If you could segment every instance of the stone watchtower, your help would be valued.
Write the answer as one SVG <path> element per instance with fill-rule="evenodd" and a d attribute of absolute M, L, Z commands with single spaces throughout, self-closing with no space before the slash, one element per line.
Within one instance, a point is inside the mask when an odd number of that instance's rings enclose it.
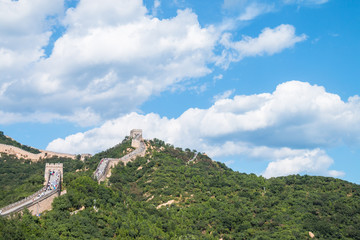
<path fill-rule="evenodd" d="M 45 168 L 45 172 L 44 177 L 45 181 L 44 185 L 46 185 L 47 184 L 49 179 L 49 175 L 50 171 L 60 171 L 61 175 L 61 184 L 63 181 L 63 163 L 46 163 Z"/>
<path fill-rule="evenodd" d="M 131 147 L 137 148 L 140 147 L 140 142 L 143 140 L 142 135 L 142 130 L 140 129 L 132 129 L 130 132 L 130 136 L 132 139 Z"/>

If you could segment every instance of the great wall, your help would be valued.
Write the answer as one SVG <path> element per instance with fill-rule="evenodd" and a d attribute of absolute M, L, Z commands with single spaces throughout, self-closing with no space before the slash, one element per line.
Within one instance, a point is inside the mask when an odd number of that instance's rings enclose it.
<path fill-rule="evenodd" d="M 41 189 L 35 193 L 19 201 L 9 205 L 1 209 L 0 210 L 0 216 L 7 216 L 13 213 L 19 212 L 26 208 L 28 208 L 35 216 L 42 212 L 46 210 L 51 210 L 51 204 L 54 198 L 60 195 L 61 191 L 61 187 L 63 172 L 63 163 L 46 163 L 45 168 L 45 186 Z"/>
<path fill-rule="evenodd" d="M 125 166 L 129 161 L 131 161 L 137 157 L 138 156 L 144 156 L 146 152 L 146 146 L 143 140 L 142 135 L 142 130 L 138 129 L 133 129 L 130 133 L 130 137 L 132 140 L 131 146 L 135 148 L 135 150 L 131 152 L 120 158 L 103 158 L 99 163 L 95 172 L 94 171 L 94 176 L 98 181 L 99 182 L 103 181 L 111 175 L 111 168 L 115 166 L 120 162 L 123 162 Z"/>
<path fill-rule="evenodd" d="M 51 206 L 54 199 L 61 194 L 66 193 L 66 191 L 61 192 L 61 187 L 63 180 L 63 163 L 46 163 L 45 167 L 44 182 L 44 187 L 35 193 L 19 201 L 4 207 L 0 209 L 0 216 L 8 216 L 14 213 L 19 212 L 27 208 L 34 215 L 38 215 L 46 210 L 51 210 Z M 130 133 L 130 137 L 132 141 L 131 145 L 135 150 L 120 158 L 103 158 L 99 163 L 96 170 L 93 175 L 95 179 L 99 182 L 103 181 L 111 175 L 111 169 L 120 162 L 122 162 L 126 165 L 130 161 L 134 160 L 138 156 L 144 156 L 146 152 L 146 146 L 142 137 L 142 130 L 138 129 L 133 129 Z M 29 159 L 33 161 L 38 161 L 39 159 L 53 156 L 66 157 L 75 159 L 77 155 L 67 154 L 63 154 L 39 150 L 42 152 L 38 154 L 33 154 L 16 147 L 2 144 L 0 144 L 0 152 L 17 156 L 19 158 Z M 90 156 L 87 154 L 83 154 L 82 158 Z"/>
<path fill-rule="evenodd" d="M 64 157 L 74 159 L 77 157 L 73 154 L 69 154 L 59 153 L 43 150 L 38 150 L 41 152 L 37 154 L 31 153 L 29 152 L 14 146 L 2 144 L 0 144 L 0 153 L 5 153 L 9 155 L 13 155 L 19 158 L 27 159 L 35 162 L 40 160 L 41 159 L 51 158 L 55 156 L 60 157 Z"/>

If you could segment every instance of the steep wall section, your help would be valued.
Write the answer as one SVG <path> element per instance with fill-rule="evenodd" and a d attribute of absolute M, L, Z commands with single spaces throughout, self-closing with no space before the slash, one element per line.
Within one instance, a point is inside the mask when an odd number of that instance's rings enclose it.
<path fill-rule="evenodd" d="M 31 205 L 28 209 L 33 215 L 39 216 L 39 214 L 45 211 L 49 211 L 52 210 L 52 203 L 54 199 L 60 195 L 59 193 L 59 191 L 54 193 L 53 194 L 41 199 L 36 203 Z"/>
<path fill-rule="evenodd" d="M 118 164 L 119 162 L 123 162 L 125 165 L 129 162 L 133 160 L 138 156 L 145 156 L 146 150 L 146 146 L 142 137 L 142 130 L 138 129 L 134 129 L 130 131 L 130 136 L 132 139 L 132 147 L 135 147 L 136 149 L 121 158 L 105 158 L 101 159 L 95 172 L 94 171 L 94 176 L 98 181 L 99 182 L 103 181 L 111 176 L 111 168 L 112 168 Z"/>
<path fill-rule="evenodd" d="M 17 212 L 19 212 L 26 208 L 32 211 L 32 214 L 38 214 L 46 210 L 51 210 L 51 206 L 53 199 L 59 195 L 61 191 L 62 174 L 63 170 L 62 167 L 62 163 L 55 164 L 47 164 L 45 169 L 50 174 L 45 178 L 48 180 L 46 186 L 40 190 L 28 197 L 19 201 L 9 205 L 1 209 L 0 210 L 0 216 L 7 216 Z"/>
<path fill-rule="evenodd" d="M 60 174 L 61 184 L 63 181 L 63 163 L 46 163 L 45 167 L 45 171 L 44 175 L 45 183 L 44 185 L 49 182 L 50 171 L 51 172 L 59 172 Z"/>

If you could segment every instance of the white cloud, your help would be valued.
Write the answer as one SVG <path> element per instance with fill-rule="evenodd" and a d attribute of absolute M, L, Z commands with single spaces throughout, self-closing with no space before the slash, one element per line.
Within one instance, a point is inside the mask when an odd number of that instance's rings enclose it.
<path fill-rule="evenodd" d="M 220 158 L 226 156 L 245 156 L 251 159 L 267 159 L 271 161 L 264 175 L 268 177 L 282 174 L 305 173 L 339 176 L 344 173 L 329 169 L 332 161 L 321 148 L 329 148 L 343 144 L 360 146 L 360 128 L 357 124 L 360 120 L 360 98 L 356 96 L 349 98 L 347 102 L 342 101 L 338 95 L 329 93 L 322 87 L 303 82 L 291 81 L 279 85 L 273 93 L 267 93 L 245 96 L 240 95 L 216 101 L 213 106 L 207 109 L 190 108 L 176 119 L 169 119 L 153 113 L 145 115 L 132 113 L 107 122 L 100 127 L 86 132 L 69 136 L 64 139 L 56 139 L 47 146 L 49 150 L 75 153 L 92 151 L 96 152 L 110 147 L 121 141 L 131 128 L 143 128 L 145 138 L 159 138 L 177 146 L 193 148 L 207 152 L 211 157 Z"/>
<path fill-rule="evenodd" d="M 249 0 L 224 0 L 222 7 L 228 13 L 232 13 L 239 14 L 236 20 L 245 21 L 251 20 L 263 14 L 271 12 L 275 10 L 275 1 L 271 4 L 265 1 L 257 0 L 259 1 Z"/>
<path fill-rule="evenodd" d="M 235 163 L 235 161 L 233 160 L 228 160 L 230 161 L 226 161 L 225 163 L 228 167 L 229 166 Z"/>
<path fill-rule="evenodd" d="M 214 76 L 213 79 L 215 81 L 223 79 L 223 75 L 221 74 Z"/>
<path fill-rule="evenodd" d="M 137 126 L 145 127 L 147 124 L 146 133 L 144 130 L 144 137 L 149 138 L 154 138 L 157 131 L 162 137 L 169 129 L 169 136 L 165 139 L 171 139 L 171 133 L 176 132 L 175 128 L 176 124 L 172 125 L 176 121 L 165 118 L 160 118 L 159 115 L 155 114 L 140 115 L 136 113 L 131 113 L 119 118 L 105 122 L 101 127 L 90 130 L 83 133 L 79 133 L 69 136 L 64 139 L 57 139 L 53 141 L 48 145 L 47 149 L 51 149 L 62 152 L 72 152 L 76 153 L 87 152 L 93 153 L 102 150 L 106 149 L 122 141 L 125 136 L 129 135 L 129 129 L 133 129 Z M 153 127 L 154 131 L 150 131 L 149 127 Z M 173 126 L 172 130 L 167 128 L 169 126 Z M 173 136 L 177 136 L 179 134 L 172 134 Z M 160 127 L 164 124 L 164 128 Z"/>
<path fill-rule="evenodd" d="M 253 38 L 248 36 L 243 36 L 243 39 L 239 41 L 231 41 L 232 35 L 229 33 L 224 33 L 220 42 L 225 48 L 223 51 L 221 58 L 219 58 L 217 63 L 220 65 L 228 66 L 229 63 L 239 61 L 246 57 L 261 55 L 272 55 L 280 52 L 287 48 L 291 48 L 297 43 L 306 40 L 307 36 L 304 34 L 297 36 L 295 33 L 295 28 L 291 25 L 283 24 L 273 29 L 268 28 L 263 29 L 261 33 L 257 38 Z"/>
<path fill-rule="evenodd" d="M 24 115 L 23 111 L 18 111 L 26 105 L 28 112 L 38 112 L 50 113 L 63 119 L 78 121 L 76 113 L 81 108 L 95 113 L 102 119 L 108 119 L 130 111 L 134 110 L 150 96 L 165 90 L 176 84 L 188 79 L 201 77 L 211 72 L 207 65 L 212 61 L 213 50 L 219 35 L 212 26 L 201 28 L 196 15 L 189 9 L 181 11 L 173 18 L 160 20 L 151 16 L 147 15 L 147 10 L 140 0 L 133 1 L 121 0 L 123 1 L 107 0 L 99 4 L 94 0 L 81 0 L 76 8 L 68 9 L 63 21 L 68 30 L 56 41 L 51 55 L 47 58 L 41 58 L 43 51 L 41 47 L 48 42 L 49 33 L 45 31 L 46 39 L 40 44 L 40 48 L 30 48 L 38 53 L 32 58 L 27 55 L 23 58 L 32 62 L 27 71 L 23 71 L 18 80 L 14 81 L 9 85 L 3 85 L 13 79 L 15 75 L 10 75 L 9 79 L 3 79 L 1 101 L 7 104 L 1 110 L 5 112 Z M 21 61 L 22 57 L 9 50 L 1 50 L 0 44 L 0 63 L 4 62 L 3 67 L 12 62 Z M 22 120 L 28 119 L 22 116 Z"/>
<path fill-rule="evenodd" d="M 61 120 L 71 122 L 83 127 L 93 126 L 100 123 L 101 117 L 91 110 L 91 109 L 88 108 L 84 109 L 77 109 L 72 112 L 68 115 L 61 115 L 56 113 L 50 112 L 32 112 L 16 113 L 0 111 L 0 124 L 12 124 L 22 122 L 47 123 L 49 123 L 55 120 Z"/>
<path fill-rule="evenodd" d="M 1 122 L 13 122 L 13 114 L 21 117 L 16 121 L 32 121 L 42 114 L 51 115 L 51 120 L 58 119 L 75 122 L 82 125 L 103 121 L 135 110 L 152 95 L 181 86 L 190 79 L 198 79 L 214 71 L 211 66 L 216 61 L 221 64 L 237 61 L 244 57 L 266 54 L 274 54 L 303 40 L 303 36 L 295 36 L 293 27 L 289 25 L 282 25 L 275 29 L 266 29 L 256 38 L 247 37 L 239 42 L 231 42 L 228 33 L 221 38 L 224 29 L 219 29 L 211 26 L 201 27 L 195 13 L 188 9 L 178 11 L 176 17 L 161 19 L 151 16 L 141 0 L 103 0 L 100 5 L 97 0 L 81 0 L 75 8 L 68 9 L 64 13 L 63 0 L 48 1 L 38 0 L 32 2 L 7 0 L 0 3 L 0 67 L 2 74 L 0 78 L 0 100 L 3 104 L 0 109 L 8 119 L 2 119 Z M 64 33 L 56 40 L 51 55 L 45 58 L 43 48 L 48 45 L 52 27 L 60 22 L 66 26 Z M 193 82 L 194 87 L 187 87 L 186 90 L 206 91 L 207 83 L 198 84 Z M 79 111 L 91 112 L 93 122 L 76 116 Z M 215 56 L 215 49 L 219 49 L 226 48 L 221 59 Z M 154 7 L 160 7 L 160 1 L 154 1 Z"/>
<path fill-rule="evenodd" d="M 205 146 L 204 149 L 211 157 L 218 158 L 224 156 L 245 156 L 256 161 L 266 160 L 270 162 L 262 175 L 267 178 L 302 173 L 322 175 L 336 177 L 340 177 L 345 175 L 343 171 L 329 170 L 329 168 L 334 162 L 325 152 L 325 151 L 318 148 L 312 149 L 292 149 L 287 147 L 275 148 L 264 146 L 255 146 L 250 143 L 242 142 L 236 142 L 228 141 L 223 144 L 215 146 Z"/>
<path fill-rule="evenodd" d="M 312 174 L 318 174 L 336 177 L 339 177 L 344 175 L 342 171 L 328 170 L 328 169 L 333 163 L 333 159 L 326 155 L 325 151 L 318 149 L 312 150 L 305 150 L 302 154 L 274 161 L 269 163 L 265 171 L 262 175 L 267 178 L 271 177 L 284 176 L 306 172 Z"/>
<path fill-rule="evenodd" d="M 2 73 L 0 77 L 0 82 L 16 77 L 19 70 L 23 71 L 25 67 L 34 62 L 44 55 L 43 49 L 42 48 L 48 44 L 48 41 L 51 34 L 50 30 L 51 26 L 56 23 L 51 18 L 61 14 L 63 7 L 63 0 L 45 1 L 47 0 L 20 1 L 2 0 L 0 3 L 0 69 Z"/>
<path fill-rule="evenodd" d="M 55 0 L 50 2 L 45 0 L 40 0 L 24 1 L 2 0 L 0 3 L 0 28 L 1 32 L 10 35 L 24 35 L 38 33 L 43 31 L 47 27 L 44 21 L 44 18 L 56 15 L 62 12 L 63 8 L 63 0 Z"/>
<path fill-rule="evenodd" d="M 0 96 L 4 94 L 8 87 L 12 85 L 11 84 L 14 82 L 7 82 L 3 83 L 0 87 Z"/>
<path fill-rule="evenodd" d="M 328 2 L 330 0 L 284 0 L 282 1 L 286 4 L 296 4 L 313 5 L 320 5 Z"/>
<path fill-rule="evenodd" d="M 246 21 L 251 20 L 255 18 L 260 15 L 274 11 L 275 8 L 274 5 L 260 4 L 255 2 L 251 4 L 246 7 L 244 12 L 238 17 L 238 20 L 242 21 Z"/>
<path fill-rule="evenodd" d="M 152 10 L 152 14 L 153 16 L 157 16 L 158 12 L 159 9 L 161 5 L 161 1 L 159 0 L 154 0 L 154 4 Z"/>
<path fill-rule="evenodd" d="M 81 0 L 75 8 L 71 8 L 67 10 L 65 19 L 63 23 L 70 27 L 70 31 L 80 32 L 90 30 L 88 29 L 96 28 L 116 26 L 141 21 L 141 19 L 145 18 L 145 14 L 147 13 L 147 9 L 143 5 L 141 0 L 134 0 L 130 1 L 122 0 L 118 1 L 110 0 L 103 0 L 100 5 L 99 2 L 94 0 Z"/>
<path fill-rule="evenodd" d="M 224 92 L 214 96 L 213 98 L 215 102 L 220 100 L 222 99 L 226 99 L 230 97 L 235 91 L 235 89 L 230 89 L 232 90 L 228 90 Z"/>
<path fill-rule="evenodd" d="M 115 129 L 120 126 L 127 133 L 125 129 L 138 128 L 144 128 L 149 137 L 160 137 L 174 144 L 180 145 L 198 143 L 198 138 L 206 140 L 210 143 L 215 142 L 220 138 L 225 137 L 231 141 L 244 142 L 250 142 L 256 146 L 303 148 L 330 147 L 345 143 L 359 145 L 360 141 L 359 135 L 360 129 L 356 123 L 360 120 L 360 98 L 356 96 L 349 98 L 348 102 L 343 102 L 338 95 L 329 93 L 322 87 L 303 82 L 291 81 L 279 85 L 273 93 L 266 93 L 245 96 L 241 95 L 234 96 L 232 99 L 228 98 L 218 100 L 208 109 L 191 108 L 184 112 L 179 118 L 173 119 L 161 118 L 156 114 L 141 115 L 134 113 L 129 114 L 112 121 Z M 174 126 L 177 126 L 178 131 L 174 131 Z M 189 142 L 191 138 L 195 139 Z"/>

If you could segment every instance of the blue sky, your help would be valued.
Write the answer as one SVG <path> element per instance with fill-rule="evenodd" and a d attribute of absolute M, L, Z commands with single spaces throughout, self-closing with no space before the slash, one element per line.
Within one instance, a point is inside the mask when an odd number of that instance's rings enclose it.
<path fill-rule="evenodd" d="M 243 0 L 200 1 L 180 0 L 165 1 L 157 0 L 105 0 L 101 2 L 90 0 L 69 1 L 63 0 L 35 0 L 31 2 L 6 0 L 0 3 L 0 128 L 8 135 L 23 143 L 39 148 L 72 153 L 96 152 L 109 148 L 122 140 L 132 128 L 143 128 L 145 138 L 159 138 L 180 147 L 196 149 L 240 172 L 254 173 L 268 177 L 296 174 L 305 174 L 337 177 L 360 184 L 360 126 L 359 69 L 360 1 L 310 0 L 281 0 L 277 1 Z"/>

